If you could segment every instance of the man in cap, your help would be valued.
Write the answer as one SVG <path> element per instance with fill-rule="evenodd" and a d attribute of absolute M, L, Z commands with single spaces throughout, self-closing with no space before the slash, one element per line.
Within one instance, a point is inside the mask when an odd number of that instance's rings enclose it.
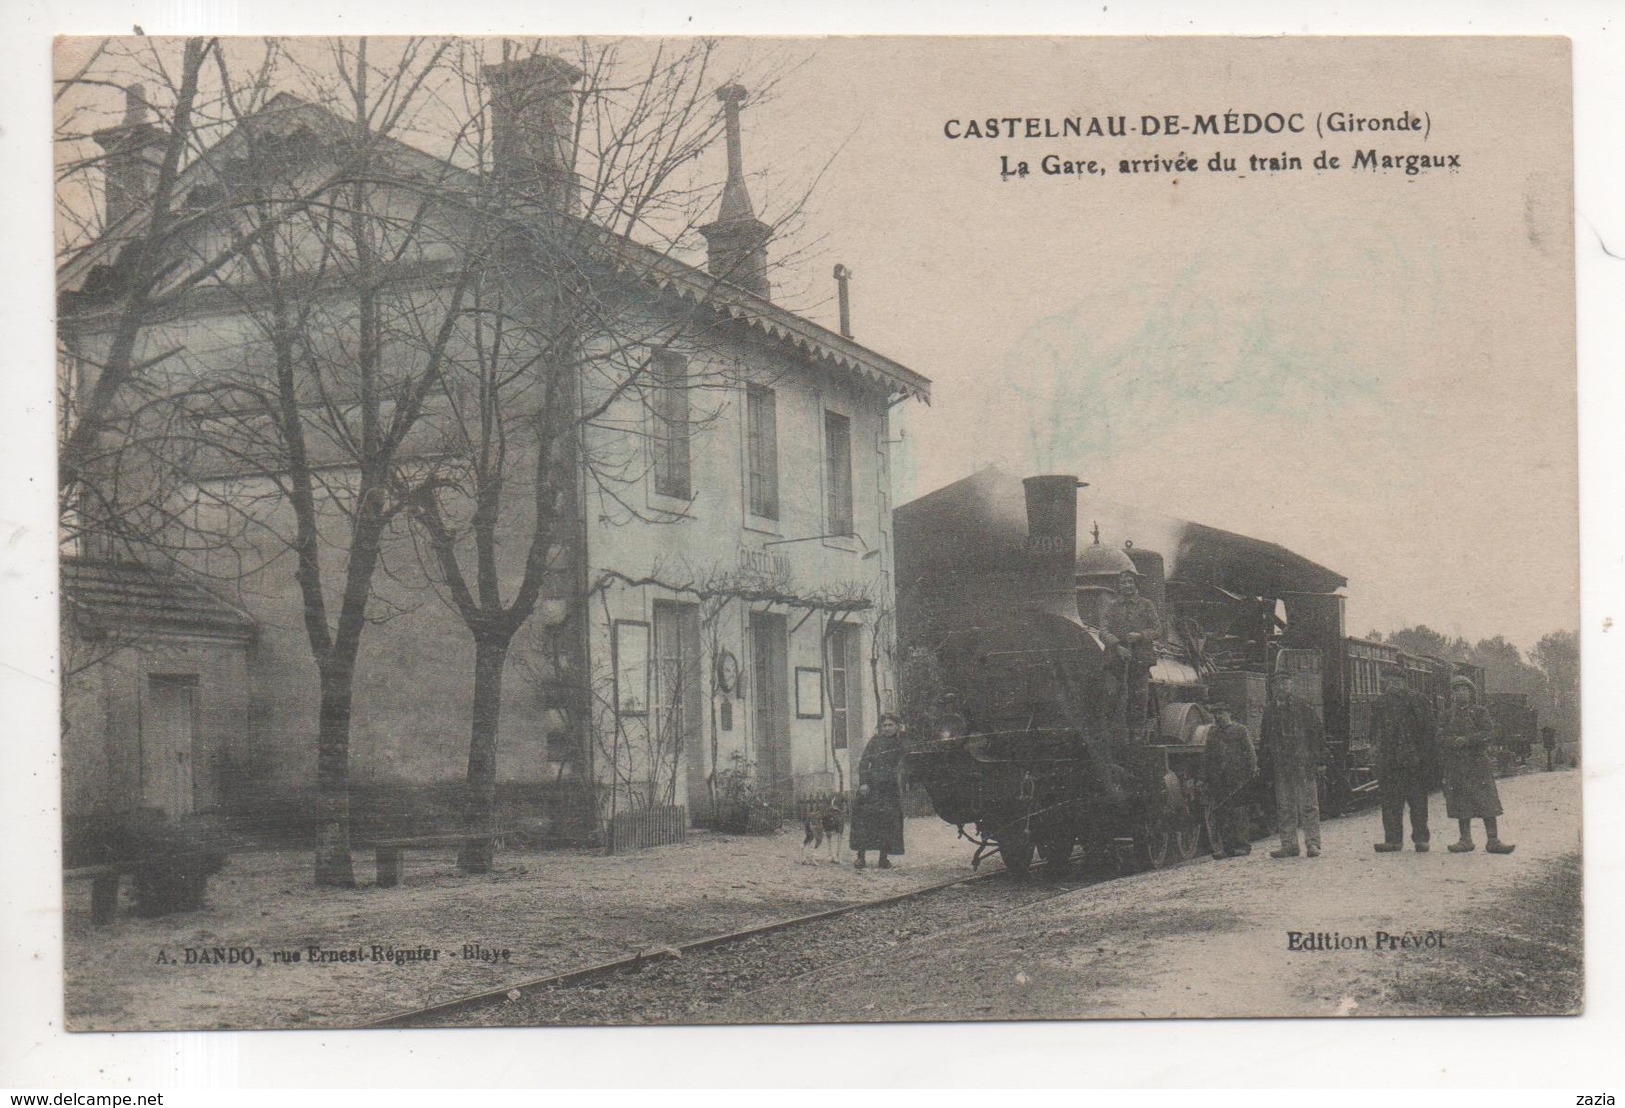
<path fill-rule="evenodd" d="M 1299 856 L 1298 834 L 1301 826 L 1305 853 L 1311 858 L 1319 857 L 1321 845 L 1318 800 L 1318 768 L 1324 758 L 1324 731 L 1318 714 L 1312 706 L 1291 694 L 1291 676 L 1282 670 L 1271 674 L 1269 686 L 1270 696 L 1262 721 L 1262 744 L 1272 761 L 1281 847 L 1270 854 L 1272 858 L 1280 859 Z"/>
<path fill-rule="evenodd" d="M 1246 726 L 1234 720 L 1229 705 L 1213 701 L 1206 706 L 1216 722 L 1209 728 L 1204 751 L 1204 786 L 1209 800 L 1212 853 L 1219 858 L 1251 854 L 1248 831 L 1249 808 L 1244 794 L 1257 776 L 1258 766 L 1255 748 Z"/>
<path fill-rule="evenodd" d="M 1430 850 L 1429 794 L 1436 772 L 1433 711 L 1423 696 L 1408 687 L 1398 670 L 1389 669 L 1382 672 L 1382 691 L 1371 710 L 1371 736 L 1375 749 L 1384 840 L 1374 845 L 1377 852 L 1397 852 L 1403 849 L 1405 808 L 1409 806 L 1413 844 L 1417 853 Z"/>
<path fill-rule="evenodd" d="M 1498 817 L 1502 814 L 1489 749 L 1493 725 L 1486 708 L 1474 702 L 1476 688 L 1468 677 L 1457 675 L 1452 681 L 1453 701 L 1441 724 L 1439 737 L 1448 818 L 1457 819 L 1460 835 L 1459 841 L 1446 847 L 1451 853 L 1465 853 L 1475 849 L 1471 828 L 1472 819 L 1482 819 L 1485 827 L 1487 852 L 1495 854 L 1511 854 L 1515 846 L 1500 841 L 1498 834 Z"/>
<path fill-rule="evenodd" d="M 1155 643 L 1164 636 L 1161 614 L 1156 603 L 1140 594 L 1138 574 L 1124 569 L 1117 578 L 1117 596 L 1109 602 L 1103 613 L 1101 640 L 1116 661 L 1116 668 L 1122 673 L 1116 716 L 1130 738 L 1137 737 L 1145 722 L 1149 697 L 1150 670 L 1157 662 Z"/>

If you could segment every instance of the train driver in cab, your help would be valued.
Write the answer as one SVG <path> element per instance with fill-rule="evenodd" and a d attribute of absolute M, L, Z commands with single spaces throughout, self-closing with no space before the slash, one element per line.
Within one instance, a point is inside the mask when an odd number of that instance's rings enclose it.
<path fill-rule="evenodd" d="M 1140 593 L 1138 574 L 1125 570 L 1117 577 L 1117 595 L 1109 601 L 1103 614 L 1101 639 L 1112 657 L 1114 670 L 1119 674 L 1118 721 L 1131 739 L 1137 737 L 1144 726 L 1148 709 L 1150 672 L 1157 660 L 1156 643 L 1165 636 L 1160 610 L 1154 602 Z"/>

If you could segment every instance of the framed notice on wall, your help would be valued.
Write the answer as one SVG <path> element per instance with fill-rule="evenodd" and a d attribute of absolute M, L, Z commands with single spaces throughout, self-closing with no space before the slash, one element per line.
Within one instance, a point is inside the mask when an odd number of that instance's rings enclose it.
<path fill-rule="evenodd" d="M 799 719 L 818 719 L 824 716 L 822 673 L 821 669 L 808 667 L 797 667 L 795 671 L 796 712 Z"/>
<path fill-rule="evenodd" d="M 614 624 L 614 644 L 615 701 L 618 714 L 638 716 L 647 714 L 649 701 L 650 643 L 650 625 L 643 621 L 617 620 Z"/>

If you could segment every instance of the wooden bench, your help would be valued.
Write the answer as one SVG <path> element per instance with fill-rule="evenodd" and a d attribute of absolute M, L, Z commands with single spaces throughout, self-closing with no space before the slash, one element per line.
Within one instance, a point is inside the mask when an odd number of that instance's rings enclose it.
<path fill-rule="evenodd" d="M 502 838 L 501 832 L 463 832 L 371 840 L 370 846 L 375 850 L 376 870 L 376 883 L 378 887 L 389 888 L 398 886 L 402 878 L 403 854 L 406 850 L 454 847 L 460 849 L 466 844 L 478 842 L 494 842 Z"/>
<path fill-rule="evenodd" d="M 97 864 L 63 870 L 65 879 L 90 879 L 92 883 L 91 890 L 91 917 L 93 926 L 105 926 L 112 922 L 116 914 L 121 880 L 124 874 L 133 871 L 133 864 Z"/>

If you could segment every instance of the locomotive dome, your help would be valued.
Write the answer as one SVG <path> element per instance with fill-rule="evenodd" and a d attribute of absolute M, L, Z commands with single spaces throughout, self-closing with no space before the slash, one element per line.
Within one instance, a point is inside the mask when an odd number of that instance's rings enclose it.
<path fill-rule="evenodd" d="M 1097 535 L 1093 543 L 1083 549 L 1077 560 L 1075 573 L 1080 578 L 1104 577 L 1114 580 L 1123 572 L 1139 575 L 1137 568 L 1125 550 L 1114 546 L 1103 545 Z"/>

